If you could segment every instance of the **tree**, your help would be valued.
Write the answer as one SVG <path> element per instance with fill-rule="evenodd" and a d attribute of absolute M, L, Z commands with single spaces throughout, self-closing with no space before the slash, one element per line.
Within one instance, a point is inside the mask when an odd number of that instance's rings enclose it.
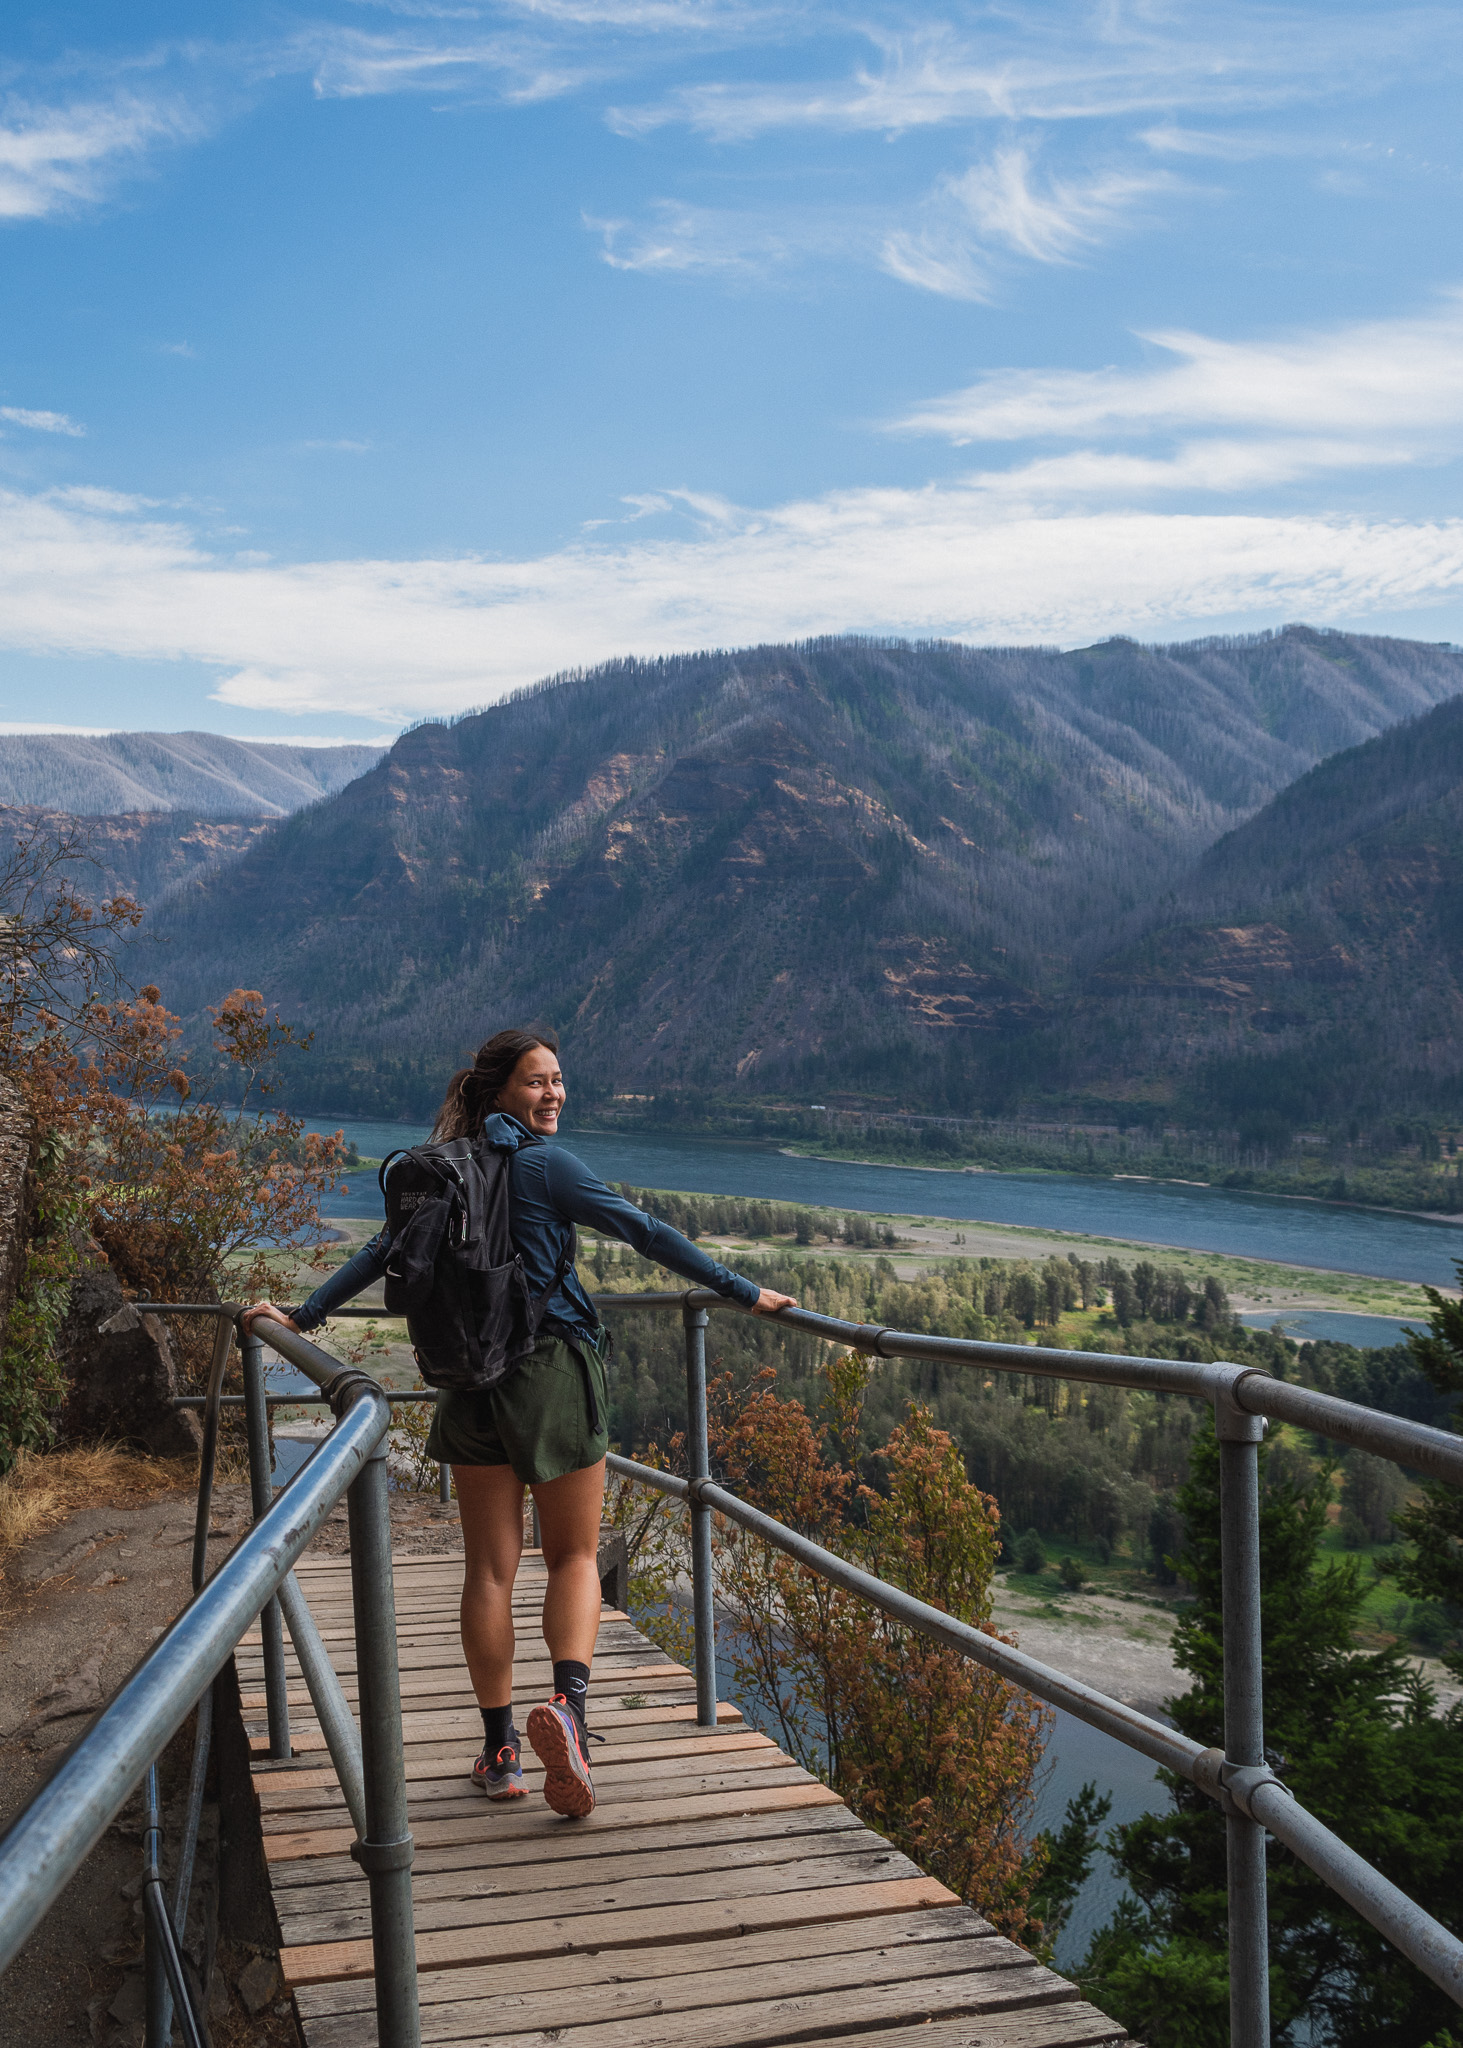
<path fill-rule="evenodd" d="M 1334 1471 L 1325 1467 L 1305 1485 L 1290 1477 L 1263 1488 L 1260 1527 L 1267 1749 L 1295 1796 L 1357 1850 L 1456 1929 L 1463 1886 L 1463 1722 L 1435 1713 L 1435 1701 L 1397 1652 L 1359 1653 L 1353 1636 L 1365 1589 L 1359 1561 L 1319 1558 Z M 1155 2048 L 1219 2048 L 1228 2041 L 1224 1824 L 1216 1806 L 1186 1782 L 1165 1773 L 1173 1809 L 1116 1830 L 1109 1845 L 1133 1895 L 1095 1939 L 1080 1975 L 1094 2000 Z M 1273 2041 L 1320 2037 L 1337 2048 L 1411 2048 L 1446 2026 L 1456 2009 L 1306 1868 L 1273 1842 L 1268 1845 Z M 1194 1440 L 1190 1480 L 1178 1495 L 1186 1532 L 1181 1566 L 1196 1592 L 1175 1631 L 1175 1659 L 1195 1682 L 1169 1709 L 1181 1731 L 1208 1746 L 1222 1743 L 1222 1659 L 1217 1446 L 1210 1428 Z"/>
<path fill-rule="evenodd" d="M 1387 1568 L 1402 1589 L 1419 1599 L 1441 1602 L 1447 1619 L 1456 1624 L 1463 1622 L 1463 1488 L 1434 1481 L 1423 1486 L 1421 1500 L 1392 1514 L 1395 1531 L 1414 1546 L 1408 1555 Z M 1416 1363 L 1436 1391 L 1454 1401 L 1463 1390 L 1463 1302 L 1446 1300 L 1435 1288 L 1425 1289 L 1431 1305 L 1428 1334 L 1409 1332 L 1407 1340 Z M 1463 1648 L 1444 1649 L 1443 1661 L 1454 1674 L 1463 1678 Z M 1457 1409 L 1447 1418 L 1449 1428 L 1459 1429 Z M 1463 1283 L 1463 1263 L 1456 1261 L 1459 1278 Z"/>
<path fill-rule="evenodd" d="M 16 1078 L 26 1066 L 35 1042 L 60 1029 L 74 1041 L 85 1035 L 83 1020 L 95 998 L 123 986 L 115 942 L 141 923 L 142 907 L 121 893 L 92 905 L 79 890 L 71 871 L 90 862 L 83 832 L 69 825 L 59 833 L 36 821 L 23 826 L 0 855 L 0 1070 Z M 93 1029 L 102 1017 L 98 1012 L 88 1019 Z"/>
<path fill-rule="evenodd" d="M 215 1042 L 237 1102 L 227 1106 L 207 1087 L 195 1093 L 179 1044 L 181 1025 L 151 984 L 130 999 L 90 999 L 76 1017 L 85 1051 L 76 1050 L 73 1029 L 50 1027 L 30 1050 L 26 1081 L 43 1124 L 68 1146 L 79 1186 L 87 1191 L 91 1231 L 126 1289 L 164 1299 L 212 1299 L 231 1258 L 249 1253 L 237 1285 L 249 1294 L 279 1283 L 283 1260 L 319 1243 L 319 1196 L 333 1188 L 344 1149 L 341 1140 L 304 1133 L 302 1119 L 280 1112 L 266 1114 L 254 1104 L 273 1091 L 272 1069 L 285 1047 L 307 1043 L 267 1010 L 258 991 L 234 990 L 212 1011 Z"/>
<path fill-rule="evenodd" d="M 260 1111 L 282 1051 L 309 1043 L 267 1011 L 258 991 L 234 990 L 211 1013 L 221 1066 L 212 1085 L 195 1086 L 180 1048 L 181 1027 L 152 984 L 133 994 L 122 972 L 117 943 L 141 921 L 141 906 L 120 895 L 90 904 L 74 877 L 89 860 L 83 833 L 26 825 L 0 856 L 0 1073 L 18 1088 L 41 1133 L 37 1220 L 0 1361 L 0 1462 L 47 1441 L 65 1388 L 53 1343 L 74 1274 L 85 1257 L 103 1253 L 128 1291 L 177 1299 L 216 1299 L 229 1262 L 248 1254 L 237 1281 L 241 1292 L 263 1291 L 283 1278 L 283 1259 L 319 1243 L 319 1196 L 334 1185 L 345 1152 L 340 1140 L 307 1135 L 299 1118 Z M 186 1322 L 174 1335 L 186 1369 L 195 1379 L 211 1343 L 206 1327 Z M 216 1099 L 220 1079 L 234 1104 Z"/>
<path fill-rule="evenodd" d="M 1006 1931 L 1040 1946 L 1045 1933 L 1029 1902 L 1048 1855 L 1029 1835 L 1036 1773 L 1050 1716 L 1036 1701 L 972 1662 L 897 1623 L 739 1529 L 727 1527 L 717 1541 L 718 1591 L 730 1618 L 738 1685 L 758 1702 L 790 1752 L 828 1778 L 854 1810 Z M 730 1486 L 784 1523 L 913 1594 L 991 1635 L 990 1588 L 998 1544 L 995 1504 L 971 1485 L 956 1445 L 912 1402 L 884 1445 L 870 1452 L 861 1431 L 868 1362 L 851 1353 L 824 1366 L 825 1402 L 816 1421 L 798 1401 L 780 1399 L 767 1372 L 743 1398 L 719 1381 L 712 1447 Z M 880 1486 L 859 1480 L 865 1465 L 876 1471 Z"/>

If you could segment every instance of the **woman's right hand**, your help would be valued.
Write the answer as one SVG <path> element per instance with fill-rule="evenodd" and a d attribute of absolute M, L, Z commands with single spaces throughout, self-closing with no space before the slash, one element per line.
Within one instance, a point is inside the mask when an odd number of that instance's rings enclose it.
<path fill-rule="evenodd" d="M 778 1293 L 764 1288 L 759 1290 L 759 1297 L 751 1312 L 761 1315 L 772 1315 L 784 1308 L 797 1306 L 796 1298 L 789 1295 Z"/>
<path fill-rule="evenodd" d="M 246 1335 L 252 1334 L 255 1321 L 261 1318 L 268 1318 L 281 1323 L 299 1335 L 298 1327 L 289 1314 L 275 1306 L 272 1302 L 265 1300 L 251 1305 L 242 1316 L 243 1327 Z"/>

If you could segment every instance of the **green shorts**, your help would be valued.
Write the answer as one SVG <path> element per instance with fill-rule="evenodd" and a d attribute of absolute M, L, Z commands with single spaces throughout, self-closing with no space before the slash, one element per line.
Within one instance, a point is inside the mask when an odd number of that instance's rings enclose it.
<path fill-rule="evenodd" d="M 595 1464 L 608 1450 L 608 1403 L 604 1343 L 573 1345 L 561 1337 L 546 1336 L 503 1381 L 485 1390 L 444 1391 L 439 1395 L 428 1439 L 428 1456 L 451 1465 L 508 1466 L 524 1484 L 542 1484 Z"/>

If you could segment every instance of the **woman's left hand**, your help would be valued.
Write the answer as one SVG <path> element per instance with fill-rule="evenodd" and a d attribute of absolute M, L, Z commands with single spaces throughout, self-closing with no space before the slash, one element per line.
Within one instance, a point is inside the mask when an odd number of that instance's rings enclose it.
<path fill-rule="evenodd" d="M 789 1295 L 774 1292 L 765 1288 L 760 1290 L 758 1300 L 753 1306 L 752 1312 L 761 1315 L 772 1315 L 784 1308 L 797 1306 L 796 1298 Z"/>

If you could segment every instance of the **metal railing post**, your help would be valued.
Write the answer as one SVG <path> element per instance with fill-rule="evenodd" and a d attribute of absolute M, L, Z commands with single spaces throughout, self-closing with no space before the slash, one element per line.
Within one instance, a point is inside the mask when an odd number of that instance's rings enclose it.
<path fill-rule="evenodd" d="M 690 1511 L 690 1533 L 694 1634 L 694 1651 L 698 1725 L 709 1727 L 717 1726 L 716 1654 L 711 1510 L 693 1501 Z M 706 1375 L 706 1333 L 709 1319 L 707 1309 L 687 1302 L 683 1307 L 686 1354 L 689 1465 L 692 1481 L 710 1478 Z"/>
<path fill-rule="evenodd" d="M 253 1518 L 256 1523 L 269 1511 L 274 1495 L 265 1390 L 262 1343 L 257 1337 L 241 1332 L 240 1339 Z M 260 1613 L 270 1757 L 279 1761 L 292 1757 L 282 1617 L 278 1600 L 272 1597 Z"/>
<path fill-rule="evenodd" d="M 420 2037 L 411 1874 L 413 1840 L 409 1830 L 400 1697 L 385 1444 L 383 1440 L 348 1491 L 348 1508 L 352 1595 L 357 1653 L 358 1695 L 367 1836 L 352 1845 L 351 1854 L 367 1875 L 370 1889 L 378 2048 L 419 2048 Z"/>
<path fill-rule="evenodd" d="M 1258 1447 L 1265 1428 L 1263 1420 L 1238 1408 L 1227 1385 L 1215 1394 L 1220 1486 L 1225 1772 L 1264 1766 Z M 1231 2031 L 1231 2048 L 1269 2048 L 1268 1928 L 1265 1829 L 1230 1802 L 1226 1817 Z"/>

